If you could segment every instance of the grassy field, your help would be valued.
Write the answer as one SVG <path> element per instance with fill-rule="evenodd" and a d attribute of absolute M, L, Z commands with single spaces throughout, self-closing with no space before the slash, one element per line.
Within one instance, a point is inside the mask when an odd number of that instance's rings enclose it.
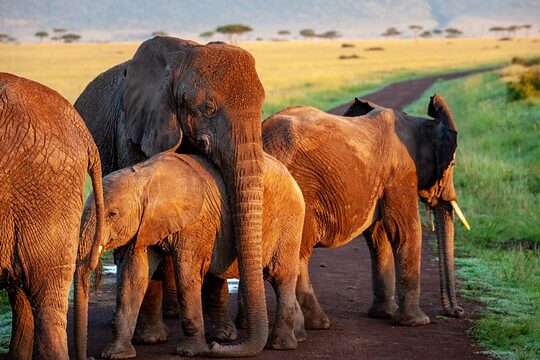
<path fill-rule="evenodd" d="M 454 69 L 469 68 L 506 62 L 513 56 L 540 55 L 538 39 L 529 38 L 503 42 L 490 39 L 432 39 L 415 42 L 411 40 L 369 40 L 347 41 L 354 48 L 342 48 L 342 41 L 245 42 L 240 45 L 252 53 L 256 59 L 257 69 L 266 91 L 265 115 L 268 115 L 290 104 L 303 104 L 326 108 L 338 105 L 350 99 L 352 94 L 359 94 L 391 81 Z M 0 45 L 0 71 L 6 71 L 38 81 L 57 90 L 73 103 L 89 81 L 106 69 L 130 58 L 139 44 L 128 43 L 124 44 L 54 44 Z M 356 54 L 360 59 L 338 60 L 339 56 Z M 374 51 L 365 50 L 378 47 L 384 50 Z"/>
<path fill-rule="evenodd" d="M 323 109 L 329 109 L 393 81 L 446 71 L 506 63 L 514 56 L 540 56 L 538 39 L 529 38 L 503 42 L 490 39 L 439 39 L 421 40 L 416 43 L 412 40 L 374 40 L 348 41 L 354 48 L 341 48 L 342 41 L 247 42 L 240 44 L 255 56 L 259 75 L 266 90 L 267 98 L 264 108 L 265 116 L 292 104 L 310 105 Z M 502 84 L 476 77 L 472 80 L 438 85 L 457 115 L 474 123 L 458 123 L 465 136 L 460 138 L 459 166 L 464 166 L 458 171 L 457 183 L 462 190 L 462 204 L 473 223 L 473 230 L 469 235 L 458 232 L 458 236 L 466 235 L 471 241 L 459 244 L 463 250 L 466 244 L 470 245 L 469 253 L 474 255 L 474 246 L 499 244 L 499 248 L 520 240 L 526 243 L 538 240 L 538 192 L 536 192 L 536 208 L 529 206 L 532 198 L 521 191 L 528 186 L 538 186 L 538 178 L 529 178 L 524 171 L 525 161 L 519 161 L 538 138 L 538 121 L 527 123 L 527 113 L 538 110 L 537 105 L 523 105 L 507 108 L 506 103 L 500 100 Z M 9 72 L 38 81 L 55 89 L 73 103 L 89 81 L 106 69 L 130 58 L 139 44 L 124 44 L 52 44 L 0 45 L 0 71 Z M 0 353 L 8 348 L 10 316 L 5 292 L 0 291 Z M 479 122 L 475 100 L 461 99 L 463 90 L 498 101 L 494 103 L 481 102 L 479 109 L 488 114 L 499 114 L 493 110 L 514 111 L 498 117 L 489 116 L 489 122 Z M 511 131 L 511 136 L 497 134 L 488 141 L 488 133 L 498 121 Z M 500 179 L 513 180 L 521 187 L 507 189 Z M 338 60 L 339 56 L 357 54 L 358 59 Z M 489 190 L 485 198 L 467 195 L 481 193 L 485 188 Z M 420 112 L 424 115 L 426 100 L 420 101 Z M 529 161 L 538 160 L 540 156 L 529 153 Z M 509 198 L 518 210 L 508 209 Z M 504 151 L 499 150 L 498 141 L 504 141 Z M 491 86 L 486 93 L 478 89 L 487 85 Z M 482 151 L 494 154 L 487 157 L 481 155 Z M 493 250 L 495 254 L 514 254 Z M 366 50 L 379 47 L 384 50 Z M 523 145 L 521 135 L 528 145 Z M 526 257 L 522 264 L 528 264 Z"/>
<path fill-rule="evenodd" d="M 453 111 L 459 131 L 459 139 L 455 178 L 460 203 L 472 227 L 470 233 L 457 226 L 456 238 L 458 273 L 462 280 L 461 293 L 467 299 L 481 302 L 485 304 L 481 319 L 474 325 L 473 333 L 492 355 L 506 359 L 540 359 L 540 98 L 511 102 L 501 74 L 492 73 L 451 81 L 438 83 L 417 102 L 408 108 L 409 112 L 423 114 L 429 95 L 436 91 L 444 95 Z"/>

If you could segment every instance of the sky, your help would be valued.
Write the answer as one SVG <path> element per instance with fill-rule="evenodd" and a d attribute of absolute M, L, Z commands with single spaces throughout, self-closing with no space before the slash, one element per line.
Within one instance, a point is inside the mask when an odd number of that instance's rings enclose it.
<path fill-rule="evenodd" d="M 404 36 L 412 36 L 407 27 L 412 24 L 417 24 L 428 30 L 439 28 L 456 27 L 463 31 L 465 36 L 485 36 L 494 35 L 487 30 L 493 26 L 500 26 L 532 24 L 529 34 L 540 35 L 540 0 L 349 0 L 153 0 L 0 0 L 0 33 L 7 33 L 23 42 L 38 41 L 34 34 L 38 31 L 52 32 L 52 28 L 64 28 L 81 35 L 83 41 L 139 41 L 148 38 L 153 31 L 161 30 L 176 36 L 198 40 L 198 33 L 215 30 L 217 26 L 232 23 L 241 23 L 251 26 L 254 30 L 243 37 L 247 39 L 264 38 L 278 38 L 277 30 L 291 30 L 290 38 L 299 37 L 298 30 L 311 27 L 318 33 L 336 29 L 344 38 L 372 38 L 378 36 L 392 25 L 402 31 Z"/>

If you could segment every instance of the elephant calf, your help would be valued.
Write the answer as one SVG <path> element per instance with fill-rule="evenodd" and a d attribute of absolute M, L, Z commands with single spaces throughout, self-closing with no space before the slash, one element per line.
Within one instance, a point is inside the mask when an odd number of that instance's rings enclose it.
<path fill-rule="evenodd" d="M 225 185 L 219 172 L 208 160 L 198 156 L 162 153 L 140 164 L 114 172 L 103 178 L 106 220 L 104 244 L 88 244 L 93 240 L 86 235 L 91 234 L 94 215 L 90 200 L 83 215 L 82 249 L 88 249 L 79 255 L 80 262 L 77 267 L 75 299 L 78 322 L 76 326 L 76 340 L 81 348 L 86 349 L 86 336 L 89 276 L 84 264 L 90 249 L 111 249 L 127 245 L 120 259 L 117 309 L 113 325 L 113 340 L 101 355 L 106 358 L 123 358 L 135 356 L 135 350 L 131 343 L 139 310 L 151 276 L 166 254 L 170 254 L 173 260 L 184 338 L 176 349 L 178 354 L 187 356 L 208 353 L 220 354 L 223 348 L 215 343 L 210 350 L 205 339 L 201 294 L 202 280 L 207 272 L 221 282 L 221 289 L 225 288 L 225 278 L 238 277 L 232 214 Z M 282 164 L 267 154 L 263 165 L 264 179 L 264 204 L 262 258 L 259 263 L 263 265 L 265 278 L 270 281 L 277 295 L 277 309 L 275 325 L 266 345 L 272 348 L 287 349 L 294 348 L 305 336 L 302 313 L 294 295 L 299 264 L 299 252 L 305 211 L 302 193 L 293 178 Z M 256 311 L 266 314 L 265 308 Z"/>

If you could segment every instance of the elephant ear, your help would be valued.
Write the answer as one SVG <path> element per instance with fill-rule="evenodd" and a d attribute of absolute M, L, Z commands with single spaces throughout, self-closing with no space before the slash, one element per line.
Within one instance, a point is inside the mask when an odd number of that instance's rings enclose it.
<path fill-rule="evenodd" d="M 205 187 L 200 178 L 190 165 L 178 158 L 183 155 L 164 153 L 150 160 L 159 164 L 151 168 L 152 175 L 145 187 L 142 203 L 142 214 L 139 228 L 135 242 L 135 248 L 152 246 L 157 244 L 168 236 L 184 229 L 197 220 L 201 213 L 203 205 L 203 196 Z"/>
<path fill-rule="evenodd" d="M 442 96 L 435 94 L 431 99 L 428 108 L 428 115 L 434 118 L 436 123 L 433 132 L 433 140 L 437 164 L 437 179 L 441 179 L 448 168 L 453 165 L 455 154 L 457 147 L 457 129 L 451 111 Z"/>
<path fill-rule="evenodd" d="M 182 140 L 182 134 L 180 124 L 177 118 L 176 100 L 174 98 L 174 77 L 178 77 L 176 66 L 182 63 L 185 52 L 196 43 L 168 37 L 156 37 L 142 43 L 127 67 L 125 89 L 123 99 L 123 108 L 125 115 L 125 125 L 127 138 L 139 145 L 146 156 L 150 157 L 160 152 L 178 148 Z"/>
<path fill-rule="evenodd" d="M 384 107 L 363 99 L 355 98 L 347 110 L 342 116 L 350 117 L 366 115 L 370 112 L 375 109 L 384 109 Z"/>

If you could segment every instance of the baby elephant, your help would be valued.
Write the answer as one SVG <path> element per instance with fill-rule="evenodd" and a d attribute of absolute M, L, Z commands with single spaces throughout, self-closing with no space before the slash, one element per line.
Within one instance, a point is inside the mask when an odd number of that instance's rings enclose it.
<path fill-rule="evenodd" d="M 184 338 L 177 348 L 177 354 L 188 356 L 211 353 L 217 354 L 222 347 L 217 344 L 210 349 L 205 339 L 201 294 L 202 281 L 206 273 L 224 282 L 227 277 L 238 277 L 238 266 L 236 261 L 231 211 L 225 185 L 218 170 L 206 159 L 196 156 L 171 153 L 162 153 L 142 163 L 111 173 L 103 179 L 106 223 L 104 244 L 96 244 L 91 237 L 95 215 L 91 199 L 87 201 L 83 221 L 79 258 L 76 275 L 75 307 L 77 319 L 75 336 L 78 344 L 86 350 L 89 272 L 87 266 L 89 253 L 96 248 L 98 252 L 126 245 L 118 268 L 117 307 L 113 324 L 113 340 L 102 353 L 103 358 L 126 358 L 135 356 L 135 350 L 131 343 L 139 310 L 150 279 L 166 253 L 172 256 Z M 296 300 L 295 289 L 299 265 L 299 253 L 305 209 L 301 191 L 285 167 L 273 157 L 266 154 L 264 164 L 263 240 L 262 275 L 271 282 L 277 297 L 277 312 L 274 326 L 266 344 L 269 348 L 292 349 L 305 338 L 302 314 Z"/>

